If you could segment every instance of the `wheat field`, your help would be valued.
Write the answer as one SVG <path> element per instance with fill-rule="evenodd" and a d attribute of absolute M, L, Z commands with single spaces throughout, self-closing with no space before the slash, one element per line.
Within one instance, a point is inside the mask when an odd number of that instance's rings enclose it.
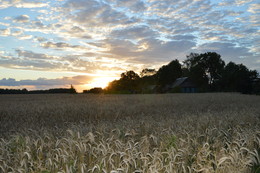
<path fill-rule="evenodd" d="M 260 97 L 230 93 L 206 93 L 204 94 L 164 94 L 130 95 L 96 95 L 72 94 L 50 95 L 0 95 L 0 172 L 52 173 L 57 172 L 100 172 L 123 173 L 127 172 L 172 173 L 186 173 L 190 172 L 211 173 L 260 173 Z"/>

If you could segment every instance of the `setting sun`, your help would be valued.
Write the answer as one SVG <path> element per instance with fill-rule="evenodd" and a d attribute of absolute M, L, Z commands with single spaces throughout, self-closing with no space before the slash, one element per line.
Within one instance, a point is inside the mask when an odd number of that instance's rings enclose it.
<path fill-rule="evenodd" d="M 104 88 L 108 86 L 109 82 L 110 82 L 116 79 L 115 77 L 99 77 L 95 78 L 90 84 L 87 85 L 92 88 L 96 87 L 100 87 L 104 89 Z"/>

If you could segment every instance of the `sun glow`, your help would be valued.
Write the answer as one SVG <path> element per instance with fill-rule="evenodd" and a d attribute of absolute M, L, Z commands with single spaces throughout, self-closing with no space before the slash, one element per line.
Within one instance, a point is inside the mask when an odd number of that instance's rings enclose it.
<path fill-rule="evenodd" d="M 115 77 L 99 77 L 95 78 L 90 84 L 87 85 L 90 86 L 92 88 L 96 87 L 100 87 L 104 89 L 104 88 L 108 86 L 109 82 L 113 81 L 114 80 L 118 78 Z"/>

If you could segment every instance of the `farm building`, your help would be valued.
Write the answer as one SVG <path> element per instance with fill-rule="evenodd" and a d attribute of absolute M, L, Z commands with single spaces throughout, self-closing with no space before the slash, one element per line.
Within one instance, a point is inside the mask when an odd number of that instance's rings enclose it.
<path fill-rule="evenodd" d="M 190 93 L 196 93 L 198 90 L 197 85 L 193 82 L 187 77 L 183 77 L 181 78 L 177 78 L 173 84 L 168 86 L 169 91 L 175 92 Z"/>

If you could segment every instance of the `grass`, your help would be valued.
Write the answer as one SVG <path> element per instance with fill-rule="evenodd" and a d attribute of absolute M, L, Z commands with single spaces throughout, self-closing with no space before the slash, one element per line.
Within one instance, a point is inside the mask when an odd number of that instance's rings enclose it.
<path fill-rule="evenodd" d="M 72 95 L 68 94 L 60 95 L 0 95 L 0 172 L 38 172 L 42 173 L 63 172 L 166 172 L 172 173 L 176 172 L 214 172 L 218 173 L 235 172 L 259 173 L 260 169 L 260 97 L 228 93 L 217 93 L 215 94 L 204 94 L 120 95 Z"/>

